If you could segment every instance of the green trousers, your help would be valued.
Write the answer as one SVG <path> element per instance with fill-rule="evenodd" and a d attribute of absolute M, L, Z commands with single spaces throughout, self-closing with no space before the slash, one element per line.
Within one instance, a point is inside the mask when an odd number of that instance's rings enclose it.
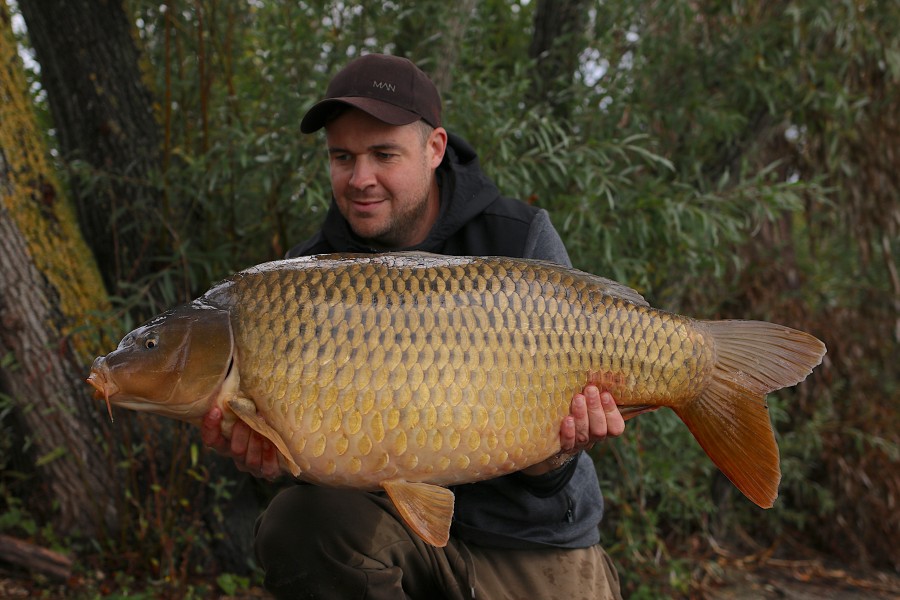
<path fill-rule="evenodd" d="M 265 571 L 265 587 L 277 598 L 292 599 L 379 600 L 420 599 L 477 600 L 550 599 L 621 600 L 618 577 L 610 559 L 599 545 L 582 549 L 507 550 L 475 546 L 453 538 L 444 549 L 430 546 L 407 529 L 389 501 L 380 495 L 298 484 L 279 493 L 258 520 L 255 545 L 257 557 Z"/>

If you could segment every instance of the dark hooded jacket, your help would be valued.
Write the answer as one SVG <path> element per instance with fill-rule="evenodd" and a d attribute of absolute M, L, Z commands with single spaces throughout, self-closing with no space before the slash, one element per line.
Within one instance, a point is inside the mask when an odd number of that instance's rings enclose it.
<path fill-rule="evenodd" d="M 451 534 L 468 542 L 490 547 L 513 548 L 531 548 L 547 546 L 575 548 L 593 545 L 599 542 L 598 526 L 603 514 L 603 502 L 593 462 L 582 452 L 578 458 L 561 469 L 536 478 L 516 473 L 484 482 L 455 486 L 456 503 Z M 448 255 L 501 256 L 544 259 L 571 267 L 567 252 L 546 211 L 503 196 L 479 166 L 476 153 L 463 138 L 450 134 L 448 148 L 437 174 L 441 195 L 440 215 L 428 236 L 421 244 L 401 250 L 429 252 Z M 290 250 L 287 257 L 337 252 L 377 252 L 350 230 L 349 225 L 332 202 L 321 230 L 313 237 Z"/>

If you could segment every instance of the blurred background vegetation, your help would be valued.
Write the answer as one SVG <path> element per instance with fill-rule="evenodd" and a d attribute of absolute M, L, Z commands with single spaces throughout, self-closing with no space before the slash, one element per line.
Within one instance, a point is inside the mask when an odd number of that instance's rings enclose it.
<path fill-rule="evenodd" d="M 859 569 L 900 570 L 900 429 L 897 356 L 900 339 L 900 176 L 900 4 L 894 1 L 534 1 L 516 0 L 309 2 L 193 0 L 109 2 L 122 21 L 105 19 L 100 30 L 128 53 L 109 63 L 65 65 L 94 43 L 99 10 L 92 2 L 68 2 L 75 15 L 36 0 L 0 3 L 6 44 L 16 43 L 39 139 L 59 181 L 57 195 L 72 204 L 105 286 L 106 304 L 68 318 L 97 354 L 137 323 L 202 292 L 217 278 L 275 257 L 314 232 L 331 200 L 322 138 L 299 134 L 299 120 L 340 66 L 364 52 L 406 55 L 432 75 L 444 94 L 445 125 L 474 144 L 483 166 L 504 192 L 548 209 L 577 267 L 622 281 L 640 290 L 652 305 L 703 318 L 759 318 L 815 333 L 829 348 L 825 363 L 804 384 L 769 396 L 785 473 L 776 507 L 763 513 L 731 488 L 672 414 L 651 414 L 630 422 L 626 437 L 597 449 L 596 462 L 608 505 L 602 535 L 632 599 L 695 594 L 723 557 L 828 556 Z M 64 519 L 45 468 L 73 450 L 63 443 L 43 451 L 26 415 L 42 410 L 42 397 L 23 394 L 11 383 L 23 368 L 14 344 L 0 344 L 0 531 L 65 551 L 77 559 L 70 593 L 124 593 L 147 589 L 170 597 L 236 592 L 258 577 L 249 548 L 253 520 L 271 492 L 202 448 L 195 430 L 128 413 L 97 427 L 95 437 L 106 458 L 91 467 L 110 483 L 106 518 Z M 110 96 L 132 85 L 137 95 L 111 103 L 106 124 L 127 143 L 118 148 L 92 142 L 91 107 L 66 78 L 93 82 L 87 92 Z M 101 421 L 102 407 L 75 408 L 63 398 L 65 418 Z M 72 359 L 82 376 L 89 368 L 89 351 Z M 7 163 L 21 145 L 0 142 Z M 54 54 L 63 37 L 72 37 L 70 49 Z"/>

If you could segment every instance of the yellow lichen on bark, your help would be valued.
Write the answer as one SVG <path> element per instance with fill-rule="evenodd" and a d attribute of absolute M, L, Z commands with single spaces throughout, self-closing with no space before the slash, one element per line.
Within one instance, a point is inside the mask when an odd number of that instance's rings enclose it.
<path fill-rule="evenodd" d="M 48 159 L 46 141 L 38 127 L 16 42 L 9 24 L 9 14 L 4 4 L 0 3 L 0 170 L 0 201 L 26 241 L 32 261 L 55 293 L 61 318 L 56 324 L 63 339 L 69 339 L 78 358 L 87 360 L 101 351 L 100 316 L 110 308 L 106 292 L 92 254 L 81 233 L 73 206 L 58 182 L 53 166 Z"/>

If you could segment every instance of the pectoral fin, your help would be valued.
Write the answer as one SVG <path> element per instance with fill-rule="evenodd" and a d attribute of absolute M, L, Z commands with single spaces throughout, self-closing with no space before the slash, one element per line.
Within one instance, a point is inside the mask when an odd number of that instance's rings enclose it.
<path fill-rule="evenodd" d="M 383 487 L 408 526 L 425 541 L 433 546 L 442 547 L 447 545 L 454 506 L 454 493 L 447 488 L 425 483 L 415 483 L 402 480 L 390 480 L 381 483 Z"/>
<path fill-rule="evenodd" d="M 280 453 L 284 462 L 294 477 L 300 476 L 301 470 L 292 457 L 282 436 L 276 431 L 257 413 L 255 403 L 245 398 L 233 398 L 225 401 L 226 406 L 235 413 L 237 417 L 255 431 L 273 443 Z"/>

